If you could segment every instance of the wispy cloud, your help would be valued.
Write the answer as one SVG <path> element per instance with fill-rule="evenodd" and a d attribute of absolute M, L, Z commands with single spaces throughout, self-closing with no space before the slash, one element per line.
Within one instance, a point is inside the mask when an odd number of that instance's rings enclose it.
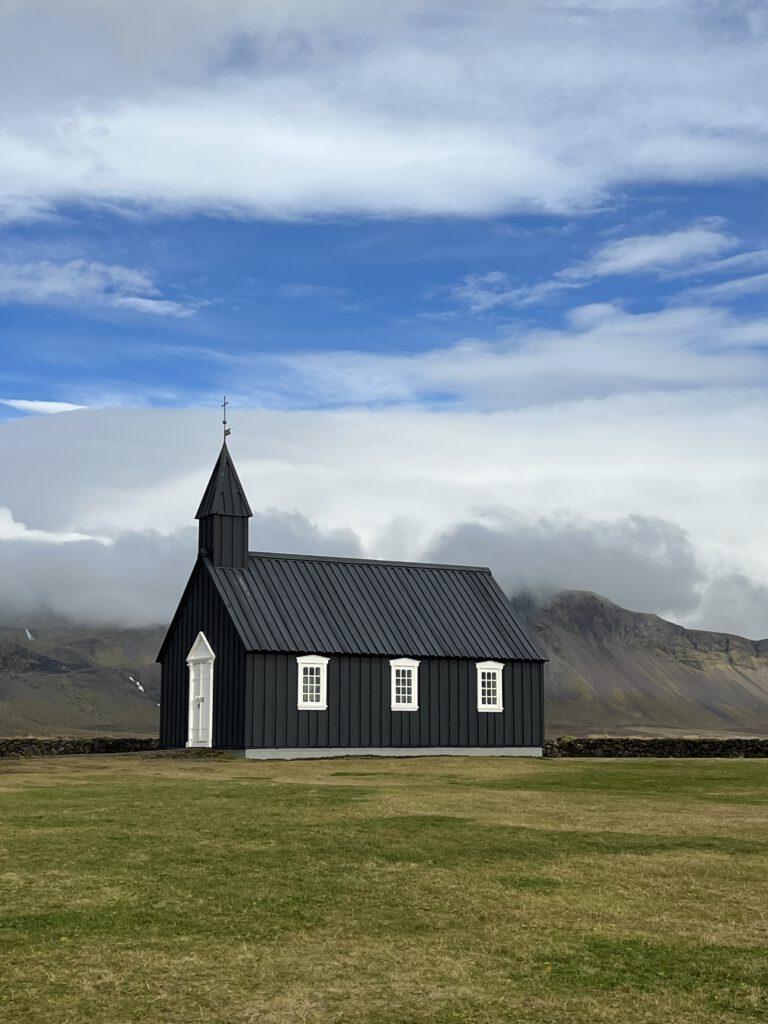
<path fill-rule="evenodd" d="M 300 403 L 314 393 L 324 405 L 410 403 L 440 399 L 440 404 L 485 409 L 497 409 L 660 390 L 681 391 L 717 386 L 752 387 L 768 381 L 768 362 L 760 350 L 768 343 L 768 318 L 738 317 L 718 308 L 690 306 L 637 315 L 613 304 L 593 304 L 572 310 L 563 329 L 514 329 L 501 341 L 469 339 L 455 345 L 412 354 L 378 354 L 359 352 L 302 353 L 272 358 L 273 383 Z"/>
<path fill-rule="evenodd" d="M 659 391 L 681 393 L 715 387 L 753 388 L 768 385 L 768 317 L 737 314 L 710 304 L 671 305 L 653 312 L 635 313 L 616 303 L 594 303 L 570 309 L 563 325 L 555 328 L 535 327 L 519 322 L 510 326 L 502 337 L 468 337 L 456 343 L 419 351 L 316 350 L 267 352 L 172 345 L 159 346 L 165 354 L 206 364 L 204 392 L 145 396 L 145 403 L 201 401 L 215 405 L 225 390 L 241 408 L 251 405 L 286 410 L 309 410 L 357 407 L 409 406 L 425 403 L 436 409 L 489 410 L 544 407 L 549 404 Z M 131 402 L 99 401 L 84 393 L 81 399 L 89 405 L 142 404 L 136 395 Z"/>
<path fill-rule="evenodd" d="M 69 305 L 118 309 L 156 316 L 184 318 L 193 315 L 196 310 L 193 304 L 164 299 L 151 274 L 146 270 L 82 259 L 75 259 L 65 262 L 41 260 L 0 263 L 0 303 L 18 303 L 40 305 Z"/>
<path fill-rule="evenodd" d="M 672 278 L 679 276 L 703 275 L 716 274 L 727 275 L 734 272 L 738 273 L 768 266 L 768 249 L 762 248 L 743 252 L 724 258 L 697 262 L 691 273 L 690 268 L 675 272 L 670 271 L 666 276 Z"/>
<path fill-rule="evenodd" d="M 699 300 L 714 303 L 723 302 L 746 295 L 757 294 L 768 294 L 768 272 L 734 279 L 714 284 L 701 285 L 686 290 L 679 298 L 683 301 Z"/>
<path fill-rule="evenodd" d="M 475 273 L 465 276 L 460 283 L 450 288 L 448 294 L 451 299 L 468 307 L 471 312 L 478 313 L 488 312 L 500 306 L 514 305 L 531 291 L 528 287 L 514 284 L 510 275 L 505 272 L 496 270 L 483 273 Z"/>
<path fill-rule="evenodd" d="M 0 228 L 10 225 L 27 224 L 41 221 L 56 220 L 57 216 L 48 202 L 41 198 L 20 196 L 4 196 L 0 194 Z"/>
<path fill-rule="evenodd" d="M 698 222 L 686 228 L 666 233 L 636 235 L 609 241 L 596 248 L 586 260 L 563 270 L 558 276 L 565 280 L 586 281 L 600 277 L 667 272 L 670 268 L 678 270 L 683 266 L 692 268 L 704 259 L 709 259 L 737 246 L 739 241 L 721 228 L 722 221 L 710 219 Z"/>
<path fill-rule="evenodd" d="M 473 313 L 485 313 L 502 306 L 523 307 L 538 304 L 564 292 L 582 288 L 601 278 L 653 274 L 682 276 L 707 271 L 736 269 L 740 258 L 743 266 L 760 259 L 760 253 L 744 253 L 729 260 L 713 260 L 717 256 L 737 246 L 739 241 L 723 229 L 721 220 L 709 218 L 672 232 L 631 236 L 606 242 L 595 248 L 586 259 L 563 268 L 549 279 L 533 283 L 520 283 L 504 272 L 496 270 L 481 274 L 468 275 L 448 292 L 451 298 L 466 305 Z"/>
<path fill-rule="evenodd" d="M 346 288 L 307 283 L 286 283 L 279 288 L 279 294 L 284 298 L 292 300 L 339 300 L 344 299 L 350 294 Z"/>
<path fill-rule="evenodd" d="M 13 408 L 19 411 L 31 414 L 40 414 L 47 415 L 80 410 L 86 408 L 86 406 L 67 402 L 23 399 L 0 399 L 0 404 Z"/>

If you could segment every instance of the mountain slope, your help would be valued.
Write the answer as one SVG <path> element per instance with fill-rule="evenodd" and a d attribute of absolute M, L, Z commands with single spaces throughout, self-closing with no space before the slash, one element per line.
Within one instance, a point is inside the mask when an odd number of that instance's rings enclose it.
<path fill-rule="evenodd" d="M 655 615 L 630 612 L 597 595 L 578 591 L 563 591 L 541 604 L 528 597 L 517 597 L 514 602 L 533 633 L 536 644 L 550 660 L 547 672 L 547 730 L 549 735 L 602 733 L 648 735 L 682 733 L 708 735 L 768 735 L 768 640 L 752 641 L 726 634 L 685 629 Z"/>
<path fill-rule="evenodd" d="M 0 629 L 0 735 L 31 735 L 116 733 L 156 735 L 158 726 L 159 672 L 154 660 L 164 632 L 161 628 L 123 630 L 70 627 L 33 631 L 34 639 L 29 638 L 25 630 Z"/>
<path fill-rule="evenodd" d="M 550 661 L 547 670 L 547 731 L 549 735 L 628 734 L 768 735 L 768 640 L 752 641 L 726 634 L 689 630 L 652 615 L 628 611 L 595 594 L 567 590 L 539 603 L 527 595 L 513 600 L 532 632 L 537 646 Z M 164 632 L 162 627 L 129 630 L 80 627 L 33 630 L 35 639 L 27 639 L 24 630 L 0 629 L 0 735 L 28 735 L 120 733 L 157 735 L 160 674 L 154 660 Z"/>

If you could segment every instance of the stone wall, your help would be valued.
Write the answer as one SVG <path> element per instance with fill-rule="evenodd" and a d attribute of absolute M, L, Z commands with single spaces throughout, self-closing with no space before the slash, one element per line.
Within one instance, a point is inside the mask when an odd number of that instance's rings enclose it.
<path fill-rule="evenodd" d="M 635 758 L 639 757 L 680 758 L 768 758 L 768 739 L 735 738 L 730 739 L 658 738 L 578 738 L 562 737 L 545 743 L 543 752 L 546 757 L 576 757 Z M 68 754 L 89 754 L 120 753 L 158 750 L 158 740 L 150 738 L 124 737 L 73 738 L 59 737 L 55 738 L 0 738 L 0 758 L 31 756 L 48 756 Z M 215 751 L 204 751 L 209 754 L 219 754 Z"/>
<path fill-rule="evenodd" d="M 630 738 L 616 737 L 594 738 L 578 738 L 563 737 L 545 742 L 544 757 L 578 757 L 635 758 L 639 757 L 680 758 L 768 758 L 768 739 L 741 738 L 723 739 L 673 738 Z"/>
<path fill-rule="evenodd" d="M 119 753 L 154 750 L 158 748 L 158 740 L 153 738 L 121 737 L 99 737 L 95 738 L 85 737 L 57 737 L 53 738 L 0 738 L 0 758 L 28 756 L 48 756 L 64 754 Z"/>

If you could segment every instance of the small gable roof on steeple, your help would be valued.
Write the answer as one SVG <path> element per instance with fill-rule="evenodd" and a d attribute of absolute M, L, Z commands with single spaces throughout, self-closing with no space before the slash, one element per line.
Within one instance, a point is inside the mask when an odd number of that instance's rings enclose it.
<path fill-rule="evenodd" d="M 210 515 L 218 515 L 238 517 L 252 517 L 252 512 L 225 442 L 207 486 L 195 518 L 200 519 Z"/>

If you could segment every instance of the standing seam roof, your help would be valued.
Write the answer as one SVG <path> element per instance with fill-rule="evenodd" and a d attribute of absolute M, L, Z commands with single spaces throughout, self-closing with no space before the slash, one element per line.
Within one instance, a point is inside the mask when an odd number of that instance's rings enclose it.
<path fill-rule="evenodd" d="M 259 553 L 249 553 L 247 568 L 214 567 L 208 559 L 204 559 L 246 647 L 252 651 L 399 656 L 494 658 L 505 660 L 543 660 L 517 619 L 511 605 L 487 568 Z"/>

